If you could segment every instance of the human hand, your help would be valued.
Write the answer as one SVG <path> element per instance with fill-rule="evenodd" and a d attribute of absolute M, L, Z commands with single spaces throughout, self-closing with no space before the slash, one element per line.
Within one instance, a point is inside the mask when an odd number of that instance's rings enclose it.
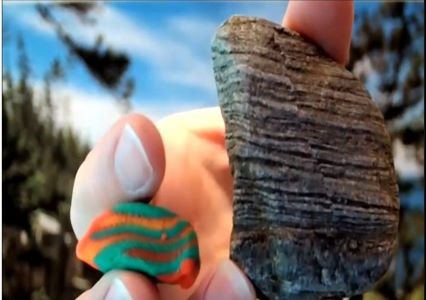
<path fill-rule="evenodd" d="M 77 238 L 81 238 L 94 217 L 121 201 L 128 201 L 153 196 L 151 203 L 169 209 L 192 224 L 197 234 L 200 248 L 201 269 L 196 281 L 190 289 L 184 290 L 177 286 L 159 284 L 155 285 L 143 275 L 128 271 L 113 271 L 103 276 L 95 286 L 81 295 L 78 299 L 188 299 L 255 299 L 254 289 L 247 278 L 229 259 L 230 238 L 232 227 L 232 182 L 225 145 L 224 124 L 219 108 L 211 108 L 177 114 L 163 119 L 155 125 L 145 117 L 137 114 L 128 115 L 119 120 L 96 145 L 80 167 L 76 177 L 73 192 L 71 211 L 71 221 Z M 283 22 L 284 26 L 299 32 L 319 45 L 333 58 L 342 65 L 347 61 L 353 20 L 353 1 L 290 1 Z"/>

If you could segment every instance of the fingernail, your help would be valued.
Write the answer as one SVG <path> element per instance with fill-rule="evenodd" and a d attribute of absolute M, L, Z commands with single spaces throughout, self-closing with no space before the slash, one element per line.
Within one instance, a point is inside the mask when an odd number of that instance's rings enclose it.
<path fill-rule="evenodd" d="M 132 300 L 132 299 L 127 289 L 121 280 L 117 279 L 114 279 L 113 283 L 109 289 L 107 294 L 105 298 L 105 300 Z"/>
<path fill-rule="evenodd" d="M 209 285 L 206 292 L 205 296 L 205 300 L 218 300 L 216 299 L 225 300 L 245 300 L 256 299 L 255 293 L 254 289 L 251 284 L 241 270 L 230 260 L 226 260 L 220 264 Z"/>
<path fill-rule="evenodd" d="M 130 125 L 126 124 L 123 129 L 115 151 L 114 164 L 117 177 L 123 189 L 131 195 L 142 197 L 150 195 L 153 178 L 153 169 L 150 163 L 143 144 L 136 133 Z"/>

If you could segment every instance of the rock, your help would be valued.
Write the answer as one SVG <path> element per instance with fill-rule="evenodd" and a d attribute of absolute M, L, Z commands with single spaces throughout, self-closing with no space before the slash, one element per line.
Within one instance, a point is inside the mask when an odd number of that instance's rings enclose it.
<path fill-rule="evenodd" d="M 212 47 L 215 77 L 222 112 L 226 127 L 226 144 L 234 181 L 234 202 L 233 231 L 231 239 L 231 257 L 251 279 L 260 299 L 333 299 L 359 294 L 369 289 L 387 270 L 396 244 L 399 214 L 399 201 L 389 137 L 381 113 L 371 99 L 360 81 L 325 55 L 320 49 L 306 41 L 299 35 L 266 20 L 244 17 L 232 17 L 218 29 Z"/>

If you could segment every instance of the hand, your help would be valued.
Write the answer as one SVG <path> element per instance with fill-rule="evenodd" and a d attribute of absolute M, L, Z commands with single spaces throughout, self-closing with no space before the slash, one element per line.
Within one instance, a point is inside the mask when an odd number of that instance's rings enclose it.
<path fill-rule="evenodd" d="M 229 246 L 232 227 L 232 178 L 229 170 L 228 157 L 225 147 L 224 124 L 219 108 L 210 108 L 173 115 L 162 120 L 155 125 L 145 117 L 137 114 L 128 115 L 119 120 L 97 144 L 79 168 L 74 185 L 71 210 L 71 220 L 77 238 L 81 237 L 95 216 L 121 201 L 128 201 L 153 196 L 152 204 L 165 207 L 192 223 L 197 233 L 200 247 L 201 263 L 200 273 L 194 285 L 188 290 L 182 290 L 177 286 L 155 285 L 143 275 L 127 271 L 114 271 L 104 275 L 96 285 L 81 295 L 78 299 L 188 299 L 255 299 L 254 289 L 249 281 L 233 262 L 229 261 Z M 299 32 L 319 45 L 340 64 L 344 64 L 348 57 L 353 18 L 353 1 L 290 1 L 283 22 L 284 26 Z"/>

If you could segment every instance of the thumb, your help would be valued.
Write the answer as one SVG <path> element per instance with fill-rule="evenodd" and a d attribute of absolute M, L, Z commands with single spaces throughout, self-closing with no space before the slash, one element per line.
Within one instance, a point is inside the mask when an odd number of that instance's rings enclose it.
<path fill-rule="evenodd" d="M 77 300 L 134 300 L 138 299 L 151 300 L 160 300 L 159 292 L 155 285 L 147 278 L 140 274 L 128 271 L 113 271 L 106 274 L 91 288 L 78 297 Z"/>
<path fill-rule="evenodd" d="M 353 0 L 349 1 L 297 1 L 293 0 L 288 2 L 288 6 L 283 21 L 284 26 L 298 32 L 304 36 L 310 39 L 324 50 L 335 60 L 340 64 L 344 65 L 348 61 L 353 22 L 354 20 L 354 5 Z"/>
<path fill-rule="evenodd" d="M 191 300 L 247 300 L 256 299 L 255 291 L 249 280 L 244 274 L 231 260 L 228 259 L 221 262 L 212 276 L 204 278 L 196 292 L 192 295 Z"/>

